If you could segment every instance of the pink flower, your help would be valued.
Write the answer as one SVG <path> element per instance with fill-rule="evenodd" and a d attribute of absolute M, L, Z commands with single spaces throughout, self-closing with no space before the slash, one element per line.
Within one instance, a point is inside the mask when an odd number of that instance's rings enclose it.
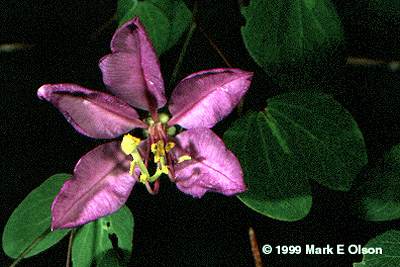
<path fill-rule="evenodd" d="M 136 128 L 147 129 L 148 138 L 142 141 L 130 135 L 125 135 L 122 141 L 114 141 L 99 146 L 82 157 L 74 168 L 74 176 L 65 183 L 52 205 L 52 229 L 68 228 L 78 226 L 115 212 L 124 204 L 136 182 L 143 182 L 151 193 L 157 193 L 159 186 L 159 178 L 162 173 L 167 174 L 180 190 L 195 197 L 202 197 L 207 190 L 229 195 L 237 194 L 246 190 L 241 167 L 233 153 L 226 148 L 222 140 L 209 129 L 229 114 L 237 104 L 248 89 L 253 73 L 237 69 L 214 69 L 195 73 L 182 80 L 173 91 L 168 108 L 173 117 L 169 120 L 165 115 L 161 116 L 156 111 L 167 103 L 158 59 L 151 41 L 142 23 L 136 17 L 126 23 L 115 33 L 111 42 L 112 53 L 102 58 L 99 63 L 105 85 L 114 96 L 84 88 L 75 84 L 65 84 L 43 85 L 38 91 L 38 96 L 52 102 L 62 113 L 73 127 L 82 134 L 99 139 L 110 139 L 118 137 Z M 142 121 L 133 107 L 149 111 L 152 118 Z M 188 129 L 174 137 L 167 134 L 176 124 Z M 152 160 L 156 166 L 156 171 L 152 176 L 147 169 Z"/>

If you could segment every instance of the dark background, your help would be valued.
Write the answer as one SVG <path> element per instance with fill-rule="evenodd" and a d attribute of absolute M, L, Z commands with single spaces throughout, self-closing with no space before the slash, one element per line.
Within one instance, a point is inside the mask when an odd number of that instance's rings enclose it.
<path fill-rule="evenodd" d="M 116 9 L 116 1 L 24 1 L 11 0 L 0 2 L 0 44 L 9 43 L 34 44 L 30 49 L 0 53 L 1 133 L 1 232 L 12 212 L 25 197 L 51 175 L 58 173 L 71 173 L 80 156 L 104 142 L 88 138 L 76 132 L 52 105 L 37 98 L 36 91 L 42 84 L 71 82 L 96 90 L 104 90 L 100 69 L 96 66 L 99 59 L 110 52 L 109 43 L 117 24 L 113 23 L 98 34 L 92 35 L 112 17 Z M 127 203 L 135 217 L 132 266 L 254 266 L 248 235 L 249 225 L 254 228 L 260 245 L 298 245 L 313 244 L 320 246 L 343 244 L 365 244 L 372 238 L 390 229 L 399 229 L 398 221 L 376 223 L 360 220 L 351 204 L 358 199 L 355 194 L 332 191 L 312 182 L 313 204 L 310 214 L 301 221 L 287 223 L 268 218 L 251 210 L 237 198 L 208 193 L 200 200 L 182 193 L 166 179 L 162 179 L 160 191 L 156 196 L 151 196 L 142 185 L 135 186 Z M 400 143 L 399 120 L 399 72 L 390 71 L 386 66 L 366 67 L 343 65 L 340 72 L 330 77 L 336 89 L 330 92 L 352 113 L 363 132 L 368 150 L 369 161 L 373 162 L 378 159 L 394 145 Z M 364 1 L 358 0 L 351 3 L 335 3 L 345 29 L 346 45 L 345 55 L 378 59 L 387 61 L 400 60 L 399 19 L 398 11 L 373 9 Z M 244 24 L 236 0 L 225 3 L 210 1 L 200 1 L 197 20 L 223 52 L 233 66 L 255 72 L 254 81 L 247 99 L 260 99 L 261 88 L 272 88 L 262 96 L 269 96 L 286 91 L 273 85 L 247 54 L 241 39 L 240 28 Z M 196 30 L 184 59 L 178 80 L 196 71 L 227 66 L 200 32 Z M 278 255 L 262 255 L 264 266 L 348 266 L 362 259 L 362 255 Z M 67 241 L 63 241 L 42 254 L 23 260 L 19 266 L 65 266 Z M 160 58 L 164 80 L 168 83 L 182 47 L 182 41 Z M 230 123 L 229 119 L 214 129 L 220 136 Z M 0 266 L 8 266 L 12 261 L 1 252 Z M 259 102 L 246 100 L 245 108 L 258 108 Z M 195 1 L 185 1 L 191 10 Z M 362 182 L 362 175 L 356 182 Z"/>

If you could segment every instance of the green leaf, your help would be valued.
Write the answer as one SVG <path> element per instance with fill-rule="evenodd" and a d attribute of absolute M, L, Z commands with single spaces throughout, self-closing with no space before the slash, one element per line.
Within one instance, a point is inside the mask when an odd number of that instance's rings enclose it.
<path fill-rule="evenodd" d="M 120 19 L 119 26 L 138 15 L 141 21 L 144 25 L 153 43 L 157 53 L 157 55 L 160 55 L 176 44 L 181 36 L 191 23 L 192 17 L 191 11 L 190 11 L 182 0 L 150 0 L 146 1 L 128 0 L 118 0 L 118 12 Z"/>
<path fill-rule="evenodd" d="M 78 232 L 74 239 L 72 249 L 72 261 L 75 266 L 83 267 L 87 266 L 89 267 L 96 262 L 95 266 L 126 266 L 129 260 L 132 250 L 133 229 L 134 225 L 133 216 L 128 207 L 124 206 L 116 212 L 110 215 L 84 225 Z"/>
<path fill-rule="evenodd" d="M 372 239 L 368 242 L 364 248 L 370 248 L 371 254 L 364 254 L 362 262 L 358 263 L 353 263 L 353 267 L 370 267 L 393 266 L 400 266 L 400 231 L 390 230 L 381 235 L 377 236 L 376 238 Z M 382 254 L 379 253 L 378 248 L 382 248 Z M 375 252 L 374 252 L 371 248 L 375 248 Z"/>
<path fill-rule="evenodd" d="M 242 166 L 245 177 L 245 182 L 249 190 L 239 195 L 240 199 L 249 206 L 259 212 L 273 218 L 291 221 L 300 219 L 307 215 L 311 207 L 311 194 L 309 184 L 306 178 L 310 178 L 332 189 L 346 191 L 350 189 L 353 180 L 367 161 L 366 151 L 362 135 L 350 114 L 337 102 L 332 97 L 320 93 L 307 92 L 303 93 L 289 93 L 269 99 L 267 108 L 260 112 L 253 112 L 240 119 L 225 133 L 224 138 L 226 144 L 238 158 Z"/>
<path fill-rule="evenodd" d="M 67 174 L 55 174 L 28 195 L 14 211 L 10 217 L 4 229 L 2 242 L 4 251 L 9 257 L 16 258 L 50 227 L 52 218 L 51 215 L 51 204 L 63 185 L 73 175 Z M 32 249 L 25 257 L 29 257 L 37 254 L 47 249 L 60 241 L 69 231 L 69 229 L 64 229 L 51 232 Z"/>
<path fill-rule="evenodd" d="M 367 177 L 362 178 L 365 182 L 363 186 L 356 189 L 355 194 L 363 196 L 362 212 L 365 219 L 372 221 L 381 221 L 392 220 L 400 218 L 400 145 L 398 145 L 393 147 L 389 153 L 385 157 L 382 163 L 378 163 L 371 168 L 365 171 Z"/>
<path fill-rule="evenodd" d="M 307 79 L 311 77 L 319 79 L 318 73 L 325 67 L 329 67 L 331 75 L 332 69 L 332 63 L 338 63 L 338 50 L 344 40 L 342 28 L 337 13 L 329 0 L 251 0 L 249 6 L 242 8 L 242 13 L 246 20 L 246 25 L 240 30 L 246 47 L 252 57 L 267 73 L 275 78 L 283 86 L 287 86 L 293 89 L 303 86 Z"/>
<path fill-rule="evenodd" d="M 297 173 L 294 165 L 283 163 L 291 157 L 292 152 L 288 151 L 287 145 L 278 138 L 274 138 L 268 124 L 265 122 L 263 112 L 246 114 L 244 118 L 238 120 L 224 135 L 224 140 L 227 146 L 238 158 L 242 166 L 246 185 L 248 190 L 238 196 L 243 202 L 251 208 L 263 214 L 276 219 L 288 221 L 293 221 L 298 220 L 306 216 L 310 210 L 312 201 L 310 187 L 307 181 Z"/>

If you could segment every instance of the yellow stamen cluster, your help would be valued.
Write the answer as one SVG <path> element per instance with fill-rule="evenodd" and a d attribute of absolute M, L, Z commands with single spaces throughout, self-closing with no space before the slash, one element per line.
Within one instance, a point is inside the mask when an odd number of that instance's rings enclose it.
<path fill-rule="evenodd" d="M 130 165 L 130 175 L 135 175 L 134 172 L 135 167 L 138 166 L 141 172 L 140 181 L 145 182 L 147 181 L 147 177 L 149 177 L 148 171 L 144 164 L 138 151 L 137 148 L 140 142 L 140 139 L 133 136 L 129 134 L 128 134 L 123 137 L 123 139 L 121 145 L 121 147 L 123 151 L 126 155 L 131 155 L 133 159 Z"/>
<path fill-rule="evenodd" d="M 154 162 L 158 163 L 160 161 L 160 157 L 161 157 L 165 156 L 164 143 L 162 140 L 159 140 L 158 142 L 151 145 L 151 151 L 154 155 Z"/>
<path fill-rule="evenodd" d="M 161 172 L 162 173 L 168 174 L 168 168 L 165 164 L 165 156 L 167 152 L 168 154 L 175 145 L 176 144 L 172 142 L 168 142 L 165 146 L 165 149 L 164 146 L 164 142 L 161 140 L 158 141 L 158 142 L 151 145 L 151 151 L 154 155 L 154 162 L 156 163 L 160 163 L 161 167 L 161 169 L 158 168 Z"/>
<path fill-rule="evenodd" d="M 133 159 L 130 165 L 130 175 L 135 175 L 136 179 L 137 177 L 134 172 L 135 167 L 138 166 L 141 173 L 139 179 L 141 183 L 153 182 L 158 179 L 158 178 L 162 173 L 169 174 L 168 167 L 165 162 L 165 155 L 170 152 L 175 145 L 176 144 L 172 142 L 168 142 L 164 148 L 164 143 L 161 139 L 156 143 L 151 145 L 151 151 L 154 155 L 154 162 L 158 163 L 157 169 L 154 175 L 150 176 L 148 171 L 142 160 L 137 147 L 140 143 L 140 139 L 128 134 L 123 137 L 121 145 L 123 152 L 127 155 L 132 155 Z"/>

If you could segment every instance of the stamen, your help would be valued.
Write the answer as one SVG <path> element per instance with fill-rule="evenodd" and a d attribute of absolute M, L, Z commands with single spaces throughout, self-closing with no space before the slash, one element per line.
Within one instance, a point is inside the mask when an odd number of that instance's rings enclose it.
<path fill-rule="evenodd" d="M 165 156 L 164 143 L 162 140 L 159 140 L 157 143 L 157 149 L 160 156 Z"/>
<path fill-rule="evenodd" d="M 140 142 L 140 139 L 133 136 L 129 134 L 125 135 L 124 136 L 121 145 L 121 147 L 123 151 L 126 155 L 129 155 L 133 153 L 136 149 Z"/>
<path fill-rule="evenodd" d="M 156 144 L 152 144 L 151 146 L 151 150 L 154 155 L 154 162 L 157 163 L 159 162 L 161 157 L 165 156 L 164 143 L 162 140 L 159 140 Z"/>
<path fill-rule="evenodd" d="M 140 177 L 140 182 L 145 183 L 149 180 L 147 178 L 149 177 L 145 174 L 141 174 Z"/>
<path fill-rule="evenodd" d="M 154 155 L 154 162 L 157 162 L 155 163 L 159 162 L 160 158 L 160 156 L 158 150 L 157 144 L 152 144 L 151 147 L 151 151 Z"/>
<path fill-rule="evenodd" d="M 166 174 L 168 175 L 169 173 L 168 166 L 166 166 L 164 157 L 162 157 L 160 161 L 161 165 L 161 172 Z"/>
<path fill-rule="evenodd" d="M 139 152 L 136 147 L 140 144 L 140 139 L 132 136 L 133 135 L 128 134 L 123 137 L 123 139 L 121 143 L 121 147 L 123 151 L 126 155 L 131 155 L 133 159 L 131 163 L 130 164 L 130 175 L 134 175 L 136 180 L 138 178 L 134 172 L 135 167 L 138 166 L 139 169 L 142 174 L 141 175 L 139 179 L 143 183 L 147 182 L 148 177 L 150 177 L 149 173 L 145 165 L 144 164 Z"/>
<path fill-rule="evenodd" d="M 144 163 L 138 150 L 138 146 L 141 140 L 129 134 L 125 135 L 121 143 L 121 148 L 126 155 L 131 155 L 133 159 L 130 165 L 130 169 L 129 171 L 130 175 L 134 176 L 135 180 L 144 184 L 145 184 L 150 193 L 154 194 L 158 191 L 159 183 L 159 177 L 163 174 L 169 175 L 171 179 L 174 179 L 174 174 L 171 157 L 171 156 L 175 156 L 169 153 L 176 145 L 174 142 L 168 142 L 165 144 L 166 137 L 165 130 L 165 125 L 161 124 L 167 122 L 169 118 L 167 114 L 160 114 L 160 122 L 155 122 L 151 117 L 145 120 L 149 125 L 149 137 L 147 140 L 147 149 L 146 153 L 149 153 L 149 149 L 154 155 L 154 161 L 157 166 L 154 174 L 150 176 L 147 166 L 147 157 Z M 190 159 L 189 155 L 180 158 L 180 162 L 184 160 Z M 135 172 L 136 165 L 140 171 L 140 177 Z M 156 187 L 152 190 L 150 184 L 154 182 Z"/>
<path fill-rule="evenodd" d="M 136 164 L 137 163 L 133 160 L 130 164 L 130 170 L 129 174 L 132 175 L 133 175 Z"/>
<path fill-rule="evenodd" d="M 175 145 L 176 144 L 172 142 L 168 142 L 166 145 L 165 149 L 166 153 L 169 153 L 171 150 Z"/>
<path fill-rule="evenodd" d="M 187 160 L 191 160 L 191 157 L 186 155 L 184 156 L 182 156 L 178 158 L 178 163 L 180 163 Z"/>

